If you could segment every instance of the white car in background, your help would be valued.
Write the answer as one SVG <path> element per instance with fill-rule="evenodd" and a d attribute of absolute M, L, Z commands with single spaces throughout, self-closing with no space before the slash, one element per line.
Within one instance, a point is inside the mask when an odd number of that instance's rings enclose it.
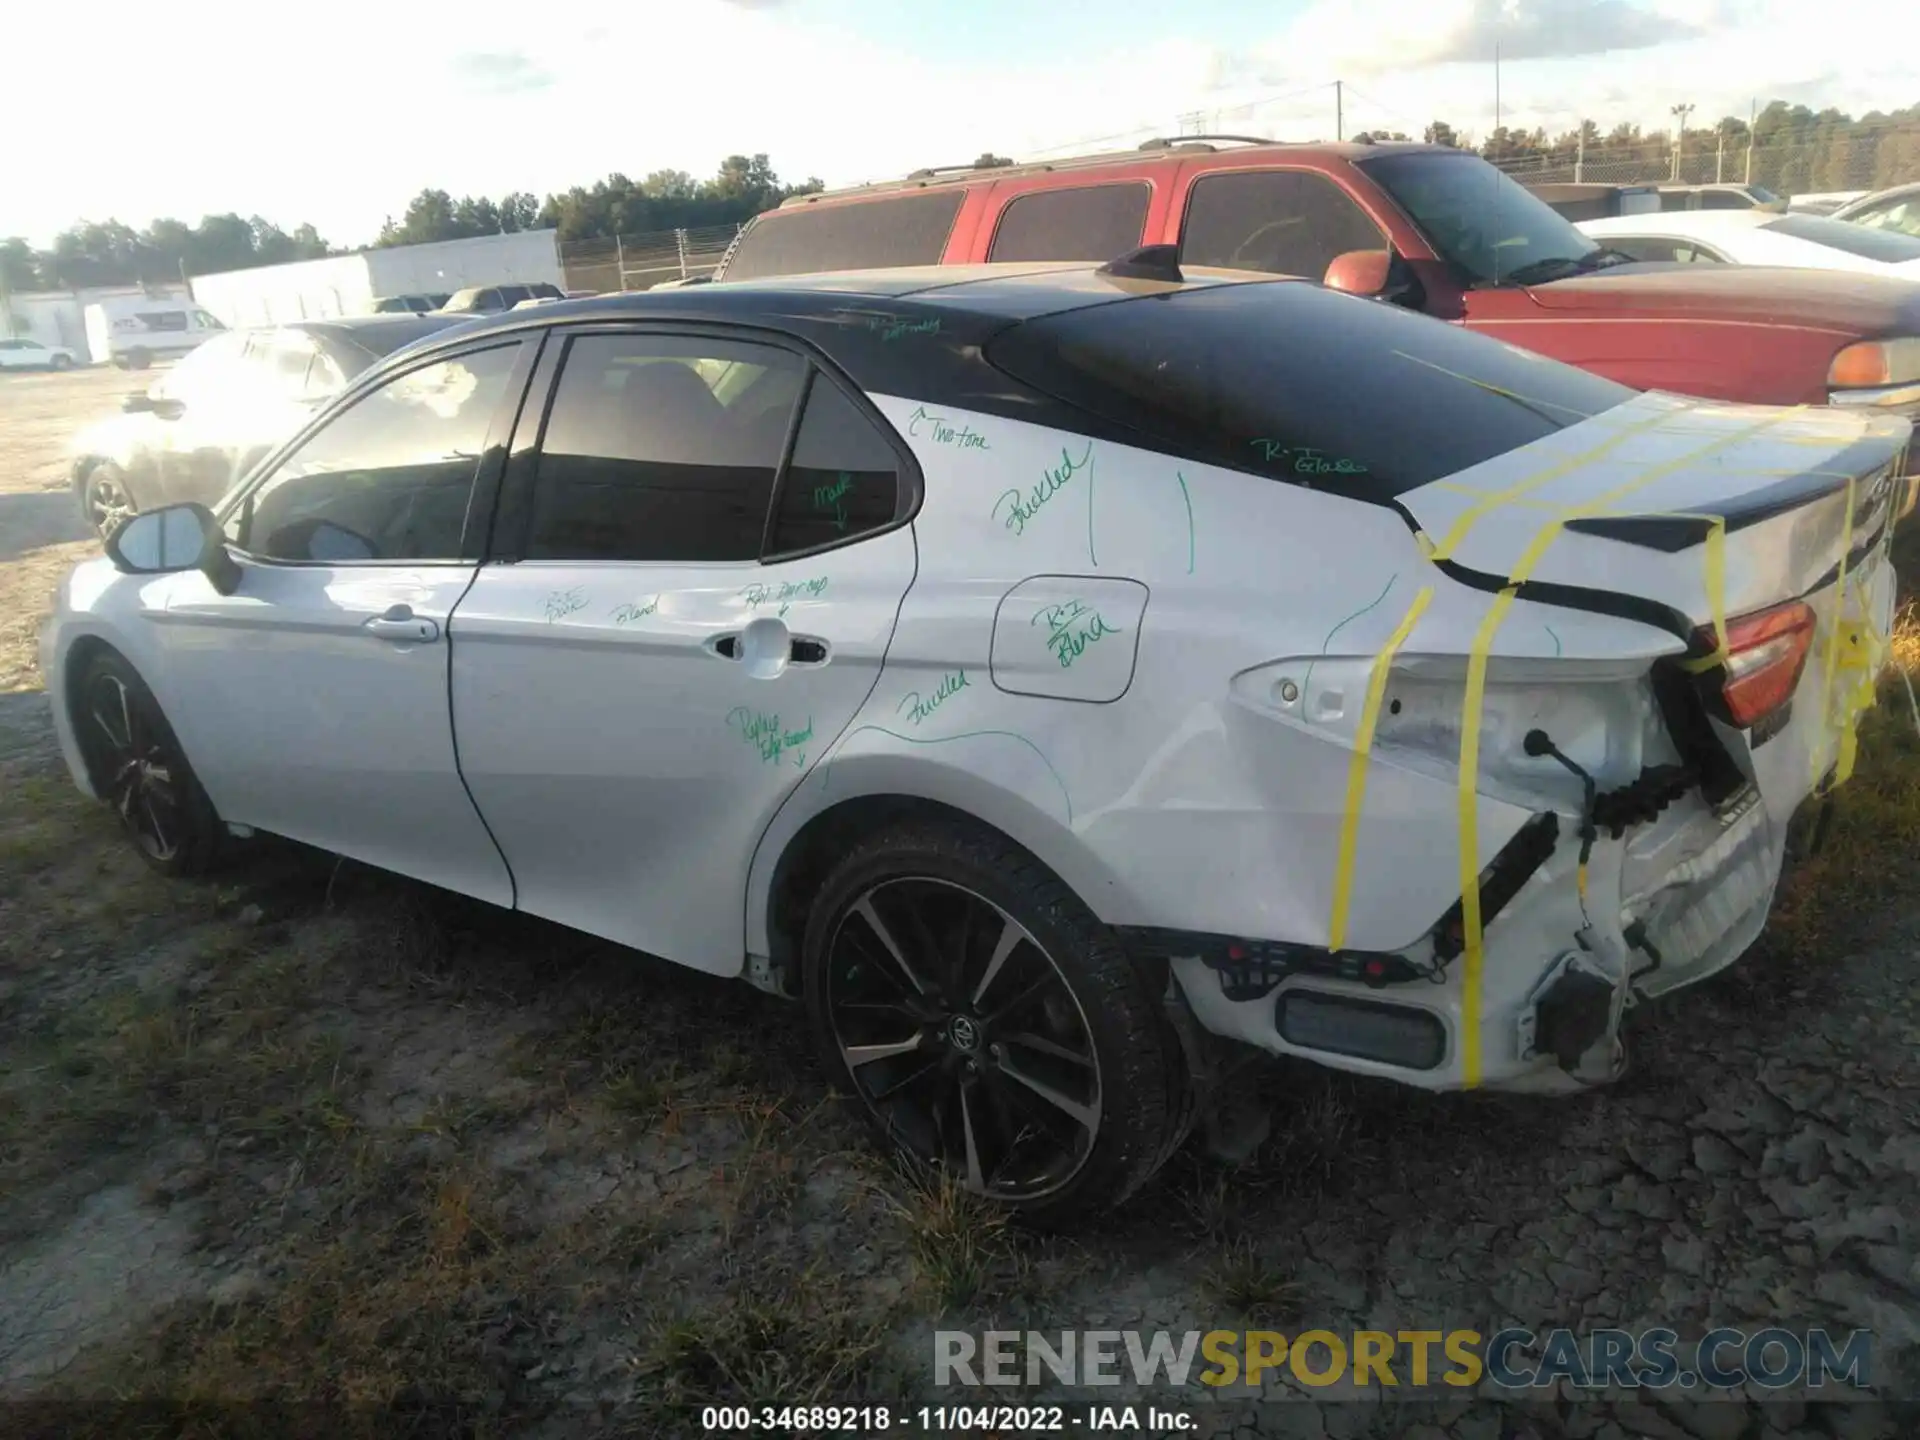
<path fill-rule="evenodd" d="M 1680 212 L 1614 217 L 1578 223 L 1582 233 L 1637 260 L 1779 266 L 1874 273 L 1920 280 L 1920 238 L 1814 215 L 1749 210 Z"/>
<path fill-rule="evenodd" d="M 30 338 L 0 338 L 0 370 L 32 369 L 37 370 L 64 370 L 78 363 L 75 353 L 65 347 L 48 346 Z"/>

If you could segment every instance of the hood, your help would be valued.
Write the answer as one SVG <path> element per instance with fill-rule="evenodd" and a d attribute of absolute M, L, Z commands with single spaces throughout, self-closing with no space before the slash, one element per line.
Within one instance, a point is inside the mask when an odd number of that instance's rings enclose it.
<path fill-rule="evenodd" d="M 88 456 L 121 458 L 127 450 L 142 416 L 116 412 L 98 417 L 84 424 L 73 433 L 67 448 L 70 456 Z"/>
<path fill-rule="evenodd" d="M 1529 288 L 1530 299 L 1546 310 L 1649 313 L 1733 319 L 1756 319 L 1866 335 L 1920 333 L 1920 283 L 1888 274 L 1869 274 L 1780 267 L 1684 264 L 1623 266 Z"/>

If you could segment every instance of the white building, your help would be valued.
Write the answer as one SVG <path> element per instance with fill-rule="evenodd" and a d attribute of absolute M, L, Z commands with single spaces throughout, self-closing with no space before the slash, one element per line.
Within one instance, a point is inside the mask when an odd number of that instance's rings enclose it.
<path fill-rule="evenodd" d="M 404 294 L 447 294 L 469 286 L 510 283 L 547 283 L 565 288 L 556 230 L 544 229 L 401 247 L 374 249 L 341 256 L 192 277 L 192 298 L 232 328 L 372 313 L 375 299 Z"/>

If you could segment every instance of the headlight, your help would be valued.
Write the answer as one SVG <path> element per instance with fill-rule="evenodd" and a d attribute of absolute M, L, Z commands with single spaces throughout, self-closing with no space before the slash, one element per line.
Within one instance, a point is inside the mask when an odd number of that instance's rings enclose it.
<path fill-rule="evenodd" d="M 1829 386 L 1838 390 L 1875 388 L 1920 382 L 1920 338 L 1897 338 L 1856 343 L 1845 347 L 1836 354 L 1830 366 Z"/>

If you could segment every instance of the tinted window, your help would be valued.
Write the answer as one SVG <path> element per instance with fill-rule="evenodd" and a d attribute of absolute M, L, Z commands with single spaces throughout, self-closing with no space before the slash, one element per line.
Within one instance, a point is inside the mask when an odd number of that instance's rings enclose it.
<path fill-rule="evenodd" d="M 510 344 L 405 372 L 353 403 L 286 457 L 228 521 L 228 533 L 242 549 L 266 558 L 293 561 L 458 559 L 473 480 L 494 414 L 506 392 L 518 348 Z"/>
<path fill-rule="evenodd" d="M 802 361 L 779 349 L 721 341 L 644 336 L 602 336 L 577 339 L 570 345 L 542 439 L 528 558 L 700 562 L 755 559 L 759 556 L 772 486 L 805 370 Z"/>
<path fill-rule="evenodd" d="M 885 200 L 778 211 L 761 216 L 742 234 L 723 273 L 728 280 L 837 270 L 932 265 L 940 261 L 964 195 L 958 188 L 937 193 L 918 193 Z"/>
<path fill-rule="evenodd" d="M 1920 259 L 1920 239 L 1895 232 L 1874 229 L 1828 218 L 1788 213 L 1766 223 L 1764 229 L 1830 247 L 1852 255 L 1892 263 Z"/>
<path fill-rule="evenodd" d="M 1424 233 L 1435 250 L 1473 281 L 1498 284 L 1524 272 L 1545 278 L 1593 255 L 1599 247 L 1543 202 L 1477 155 L 1455 152 L 1420 152 L 1376 157 L 1358 163 L 1360 170 L 1379 183 Z"/>
<path fill-rule="evenodd" d="M 989 261 L 1108 260 L 1139 247 L 1152 190 L 1146 184 L 1123 184 L 1038 192 L 1017 197 L 1007 206 L 998 223 L 988 257 Z"/>
<path fill-rule="evenodd" d="M 1373 498 L 1393 495 L 1462 470 L 1623 403 L 1637 393 L 1600 377 L 1406 310 L 1291 281 L 1219 286 L 1074 310 L 1022 324 L 988 345 L 988 360 L 1030 384 L 1181 453 L 1288 481 Z"/>
<path fill-rule="evenodd" d="M 527 286 L 503 286 L 496 292 L 502 305 L 509 307 L 531 297 L 531 292 Z"/>
<path fill-rule="evenodd" d="M 1188 264 L 1255 270 L 1321 279 L 1334 258 L 1349 251 L 1384 248 L 1387 239 L 1351 198 L 1325 177 L 1305 172 L 1265 171 L 1201 176 L 1190 193 L 1182 235 L 1182 259 Z"/>
<path fill-rule="evenodd" d="M 165 311 L 163 312 L 139 312 L 136 318 L 146 330 L 161 332 L 184 332 L 188 327 L 188 317 L 185 311 Z"/>
<path fill-rule="evenodd" d="M 1920 197 L 1907 197 L 1868 212 L 1864 212 L 1852 217 L 1849 223 L 1920 237 Z"/>
<path fill-rule="evenodd" d="M 1701 192 L 1699 208 L 1706 210 L 1740 210 L 1754 208 L 1754 203 L 1749 197 L 1739 192 L 1723 191 L 1713 191 Z"/>
<path fill-rule="evenodd" d="M 816 373 L 811 386 L 789 469 L 784 477 L 768 553 L 778 554 L 831 544 L 893 523 L 899 506 L 898 454 L 872 423 L 838 387 Z"/>

